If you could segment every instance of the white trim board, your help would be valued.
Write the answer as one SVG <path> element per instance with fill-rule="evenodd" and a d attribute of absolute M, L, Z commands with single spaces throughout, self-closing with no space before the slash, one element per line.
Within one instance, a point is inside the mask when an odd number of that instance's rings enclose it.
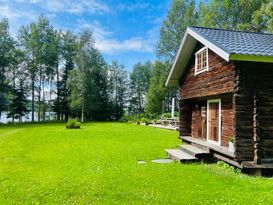
<path fill-rule="evenodd" d="M 229 59 L 230 54 L 214 44 L 207 40 L 203 37 L 194 31 L 190 28 L 187 28 L 189 34 L 192 36 L 204 45 L 224 59 L 225 59 L 228 63 Z"/>
<path fill-rule="evenodd" d="M 208 49 L 208 48 L 204 46 L 204 47 L 198 50 L 195 54 L 195 76 L 199 74 L 204 72 L 209 71 L 209 61 L 208 54 L 209 56 Z M 205 50 L 206 52 L 206 67 L 201 69 L 202 70 L 197 71 L 198 61 L 198 56 L 196 56 Z"/>

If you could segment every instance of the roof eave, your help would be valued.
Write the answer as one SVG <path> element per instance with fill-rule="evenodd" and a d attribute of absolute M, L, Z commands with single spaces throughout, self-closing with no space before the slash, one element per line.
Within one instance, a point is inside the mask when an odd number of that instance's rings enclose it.
<path fill-rule="evenodd" d="M 212 43 L 205 38 L 200 35 L 189 27 L 188 27 L 185 33 L 181 43 L 175 59 L 165 85 L 167 87 L 174 87 L 179 85 L 178 81 L 184 72 L 187 65 L 186 58 L 183 62 L 183 58 L 186 56 L 182 54 L 189 52 L 187 53 L 192 52 L 197 41 L 201 42 L 204 45 L 227 61 L 229 61 L 229 57 L 230 57 L 228 52 L 217 46 Z M 174 75 L 175 73 L 179 73 L 179 75 Z M 180 72 L 179 72 L 175 70 L 180 69 Z M 195 39 L 191 41 L 190 42 L 191 39 Z M 189 42 L 186 41 L 188 40 Z"/>
<path fill-rule="evenodd" d="M 171 78 L 177 64 L 177 62 L 180 56 L 180 54 L 182 50 L 182 48 L 185 42 L 188 35 L 188 29 L 187 29 L 184 35 L 180 45 L 177 53 L 173 64 L 171 70 L 165 83 L 165 86 L 168 87 L 173 87 L 178 85 L 178 80 L 175 84 Z M 171 82 L 172 80 L 172 84 Z"/>
<path fill-rule="evenodd" d="M 259 56 L 255 55 L 241 54 L 230 54 L 230 60 L 237 61 L 245 61 L 256 62 L 273 63 L 273 56 Z"/>

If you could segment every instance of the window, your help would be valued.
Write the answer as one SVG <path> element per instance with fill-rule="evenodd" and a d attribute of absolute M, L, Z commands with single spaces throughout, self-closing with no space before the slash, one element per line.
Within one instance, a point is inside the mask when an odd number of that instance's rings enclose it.
<path fill-rule="evenodd" d="M 203 72 L 208 71 L 208 48 L 206 47 L 201 48 L 199 51 L 198 50 L 195 54 L 195 75 L 196 75 Z"/>

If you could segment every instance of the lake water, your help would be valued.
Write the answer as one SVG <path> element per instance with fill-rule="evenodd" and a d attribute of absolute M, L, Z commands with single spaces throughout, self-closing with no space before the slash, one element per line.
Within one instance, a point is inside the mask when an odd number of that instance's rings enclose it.
<path fill-rule="evenodd" d="M 7 113 L 6 112 L 2 112 L 1 114 L 0 123 L 7 123 L 12 121 L 12 118 L 7 118 L 6 115 Z M 25 117 L 23 117 L 22 121 L 25 122 L 30 122 L 31 120 L 31 112 Z M 38 113 L 34 113 L 34 121 L 38 121 Z M 46 119 L 48 119 L 49 114 L 50 113 L 46 112 Z M 54 119 L 54 113 L 51 113 L 51 119 Z M 19 120 L 15 120 L 16 123 Z"/>

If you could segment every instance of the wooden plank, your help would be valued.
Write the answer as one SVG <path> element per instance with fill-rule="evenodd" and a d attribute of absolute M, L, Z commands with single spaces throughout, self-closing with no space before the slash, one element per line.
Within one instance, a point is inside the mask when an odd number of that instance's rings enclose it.
<path fill-rule="evenodd" d="M 200 140 L 192 137 L 186 137 L 180 136 L 180 139 L 187 141 L 185 142 L 190 142 L 195 144 L 200 145 L 206 148 L 208 148 L 216 152 L 218 152 L 232 158 L 235 157 L 234 152 L 230 152 L 228 149 L 228 148 L 225 147 L 212 144 L 205 141 Z"/>
<path fill-rule="evenodd" d="M 235 161 L 225 157 L 216 153 L 215 153 L 212 155 L 216 158 L 228 163 L 229 164 L 230 164 L 239 168 L 242 168 L 241 164 L 239 164 L 239 163 Z"/>
<path fill-rule="evenodd" d="M 197 158 L 179 149 L 166 149 L 167 155 L 172 159 L 180 162 L 184 162 L 197 161 Z"/>
<path fill-rule="evenodd" d="M 210 152 L 208 150 L 202 149 L 196 146 L 188 144 L 182 144 L 181 146 L 180 144 L 180 149 L 185 152 L 189 153 L 189 154 L 194 156 L 198 158 L 199 157 L 203 155 L 210 155 Z"/>
<path fill-rule="evenodd" d="M 209 96 L 226 93 L 232 93 L 234 89 L 235 83 L 235 67 L 232 62 L 227 62 L 212 51 L 209 51 L 209 67 L 210 67 L 208 72 L 204 72 L 197 75 L 195 75 L 195 69 L 194 60 L 193 58 L 189 66 L 189 67 L 180 81 L 181 99 L 198 98 L 204 96 Z"/>

